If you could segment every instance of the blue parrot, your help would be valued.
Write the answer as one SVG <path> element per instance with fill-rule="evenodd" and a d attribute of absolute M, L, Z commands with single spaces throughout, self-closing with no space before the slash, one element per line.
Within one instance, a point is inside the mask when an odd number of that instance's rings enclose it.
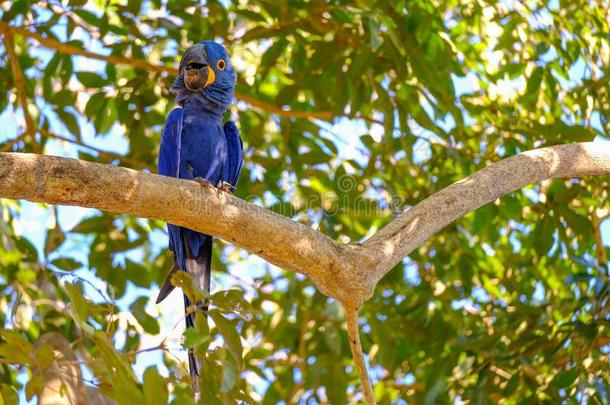
<path fill-rule="evenodd" d="M 237 184 L 243 164 L 243 146 L 236 124 L 230 121 L 222 125 L 223 115 L 233 101 L 236 75 L 224 46 L 212 41 L 203 41 L 188 49 L 182 58 L 179 67 L 179 74 L 171 89 L 176 95 L 176 102 L 180 107 L 170 112 L 163 130 L 158 159 L 158 174 L 209 183 L 228 191 Z M 212 249 L 212 237 L 186 228 L 168 224 L 169 246 L 174 255 L 174 264 L 155 302 L 160 303 L 175 287 L 171 284 L 171 277 L 175 271 L 187 271 L 202 290 L 209 293 L 210 289 Z M 199 373 L 199 368 L 193 351 L 189 350 L 189 371 L 194 380 Z M 187 311 L 191 304 L 185 294 L 186 327 L 194 327 L 194 314 Z M 207 303 L 197 302 L 194 307 L 207 311 Z"/>

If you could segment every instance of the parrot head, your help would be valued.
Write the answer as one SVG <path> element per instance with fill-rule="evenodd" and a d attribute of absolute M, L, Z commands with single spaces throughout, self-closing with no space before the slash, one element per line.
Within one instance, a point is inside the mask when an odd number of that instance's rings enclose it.
<path fill-rule="evenodd" d="M 228 108 L 233 98 L 236 78 L 236 74 L 231 64 L 228 53 L 223 46 L 213 41 L 208 40 L 196 44 L 185 52 L 181 60 L 179 68 L 179 75 L 171 89 L 177 94 L 177 103 L 182 104 L 186 99 L 193 98 L 199 99 L 203 97 L 203 101 L 211 102 L 217 106 L 223 111 Z"/>

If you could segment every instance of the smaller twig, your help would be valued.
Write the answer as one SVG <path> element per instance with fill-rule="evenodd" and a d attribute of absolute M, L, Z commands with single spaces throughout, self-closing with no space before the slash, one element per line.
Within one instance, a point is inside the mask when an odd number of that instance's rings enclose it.
<path fill-rule="evenodd" d="M 100 386 L 100 382 L 90 379 L 83 377 L 81 373 L 77 372 L 76 374 L 72 373 L 69 371 L 61 369 L 56 369 L 55 371 L 60 373 L 66 376 L 79 379 L 81 381 L 90 384 L 91 386 L 98 387 Z M 67 364 L 71 361 L 64 361 L 60 362 L 63 363 Z"/>
<path fill-rule="evenodd" d="M 165 345 L 165 344 L 167 337 L 164 337 L 163 339 L 158 345 L 151 347 L 143 349 L 140 349 L 136 351 L 129 352 L 128 354 L 136 356 L 137 355 L 148 352 L 160 350 L 165 351 L 169 351 L 169 350 Z"/>
<path fill-rule="evenodd" d="M 607 255 L 604 247 L 600 230 L 600 226 L 601 222 L 594 208 L 591 215 L 591 219 L 593 227 L 595 243 L 595 247 L 598 264 L 600 266 L 604 266 L 607 262 Z"/>
<path fill-rule="evenodd" d="M 0 147 L 0 152 L 10 152 L 13 146 L 15 145 L 25 138 L 29 135 L 28 132 L 24 132 L 19 135 L 11 140 L 5 145 L 1 148 Z"/>
<path fill-rule="evenodd" d="M 32 306 L 47 305 L 51 307 L 60 312 L 65 311 L 65 305 L 64 303 L 60 301 L 55 301 L 50 299 L 44 298 L 40 298 L 42 299 L 36 299 L 31 302 Z"/>
<path fill-rule="evenodd" d="M 298 403 L 298 397 L 300 393 L 304 387 L 304 382 L 306 378 L 306 342 L 307 340 L 305 336 L 307 332 L 307 326 L 309 322 L 309 312 L 306 312 L 302 321 L 299 336 L 296 362 L 296 366 L 300 372 L 301 376 L 301 379 L 299 383 L 295 384 L 291 397 L 292 399 L 291 403 Z"/>
<path fill-rule="evenodd" d="M 511 374 L 500 368 L 494 365 L 491 365 L 490 368 L 491 371 L 507 380 L 511 378 L 512 376 Z"/>
<path fill-rule="evenodd" d="M 282 116 L 291 117 L 299 119 L 318 119 L 331 122 L 335 115 L 329 111 L 304 111 L 289 109 L 262 101 L 240 92 L 235 92 L 236 98 L 262 110 Z"/>
<path fill-rule="evenodd" d="M 53 49 L 61 53 L 69 55 L 77 55 L 114 64 L 123 64 L 150 71 L 161 74 L 162 73 L 173 75 L 178 75 L 177 69 L 171 66 L 161 65 L 157 65 L 144 60 L 115 55 L 104 55 L 95 53 L 70 44 L 62 43 L 52 38 L 43 36 L 36 32 L 31 31 L 23 27 L 14 27 L 0 20 L 0 31 L 4 32 L 8 34 L 17 33 L 26 36 L 35 40 L 42 46 Z M 310 118 L 316 118 L 324 120 L 332 120 L 334 114 L 329 111 L 298 111 L 284 108 L 276 105 L 271 104 L 240 92 L 235 92 L 236 98 L 245 102 L 253 106 L 278 115 L 305 119 Z"/>
<path fill-rule="evenodd" d="M 12 32 L 0 26 L 0 30 L 4 37 L 4 42 L 6 50 L 9 56 L 12 73 L 18 100 L 20 104 L 26 125 L 24 135 L 28 135 L 32 136 L 32 143 L 36 152 L 40 154 L 40 148 L 34 138 L 36 131 L 34 121 L 28 110 L 28 103 L 27 99 L 26 82 L 18 58 L 15 48 L 14 37 Z"/>
<path fill-rule="evenodd" d="M 76 274 L 64 270 L 52 269 L 46 268 L 55 274 L 60 278 L 71 277 L 73 281 L 76 280 L 88 285 L 96 292 L 98 293 L 109 307 L 113 308 L 114 306 L 101 290 L 97 287 L 90 281 Z"/>
<path fill-rule="evenodd" d="M 367 405 L 375 405 L 376 401 L 367 369 L 359 336 L 358 315 L 358 310 L 350 309 L 344 307 L 346 312 L 348 337 L 354 362 L 358 371 L 362 389 Z"/>
<path fill-rule="evenodd" d="M 76 145 L 90 150 L 97 153 L 102 157 L 114 160 L 120 160 L 131 165 L 134 168 L 145 169 L 143 168 L 150 169 L 152 168 L 150 166 L 140 161 L 121 155 L 117 153 L 106 151 L 96 147 L 86 144 L 81 141 L 75 139 L 71 139 L 67 137 L 51 132 L 45 129 L 40 129 L 41 134 L 44 136 L 50 137 Z"/>

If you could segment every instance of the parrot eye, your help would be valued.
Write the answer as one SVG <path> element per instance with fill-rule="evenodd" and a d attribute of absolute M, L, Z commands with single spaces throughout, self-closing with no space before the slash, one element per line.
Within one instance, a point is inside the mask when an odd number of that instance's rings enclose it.
<path fill-rule="evenodd" d="M 219 71 L 223 71 L 226 67 L 226 63 L 223 59 L 219 59 L 217 63 L 217 68 Z"/>

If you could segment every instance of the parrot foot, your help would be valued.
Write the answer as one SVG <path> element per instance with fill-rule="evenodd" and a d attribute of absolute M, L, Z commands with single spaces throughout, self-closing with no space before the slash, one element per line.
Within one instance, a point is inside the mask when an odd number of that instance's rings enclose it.
<path fill-rule="evenodd" d="M 196 177 L 192 179 L 194 181 L 205 187 L 214 187 L 212 183 L 208 180 L 201 177 Z"/>
<path fill-rule="evenodd" d="M 216 187 L 225 192 L 230 192 L 234 189 L 233 185 L 227 182 L 223 181 L 219 181 Z"/>
<path fill-rule="evenodd" d="M 227 182 L 223 181 L 219 181 L 215 187 L 209 180 L 208 180 L 201 177 L 196 177 L 192 179 L 192 180 L 196 182 L 205 187 L 214 187 L 225 192 L 231 192 L 234 188 L 234 186 Z"/>

